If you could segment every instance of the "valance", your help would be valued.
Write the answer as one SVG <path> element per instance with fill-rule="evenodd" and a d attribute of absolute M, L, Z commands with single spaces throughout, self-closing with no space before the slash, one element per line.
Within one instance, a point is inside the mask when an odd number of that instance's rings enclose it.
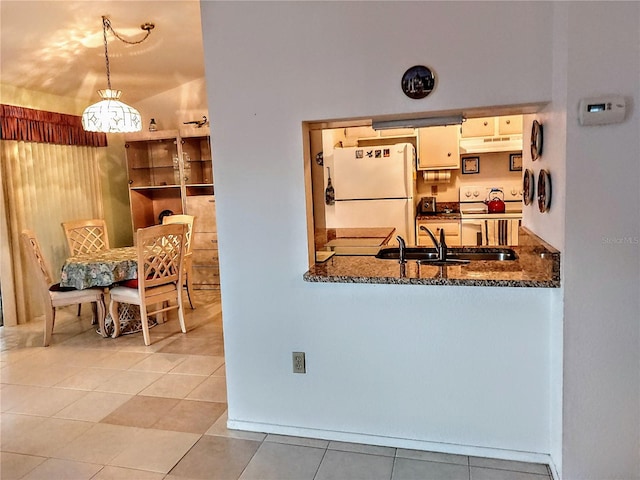
<path fill-rule="evenodd" d="M 105 133 L 87 132 L 82 128 L 81 116 L 39 110 L 10 105 L 1 104 L 0 109 L 0 139 L 66 145 L 102 147 L 107 146 L 107 137 Z"/>

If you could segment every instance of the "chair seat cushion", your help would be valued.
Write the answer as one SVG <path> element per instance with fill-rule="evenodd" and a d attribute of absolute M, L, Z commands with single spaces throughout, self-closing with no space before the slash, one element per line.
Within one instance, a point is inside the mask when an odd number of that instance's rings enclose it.
<path fill-rule="evenodd" d="M 117 286 L 110 290 L 110 295 L 112 299 L 120 302 L 136 304 L 136 305 L 140 304 L 140 298 L 137 289 L 121 286 Z M 156 287 L 146 289 L 146 294 L 148 298 L 177 290 L 174 284 L 169 284 L 167 285 L 163 285 Z"/>
<path fill-rule="evenodd" d="M 61 306 L 62 304 L 83 303 L 88 302 L 103 301 L 103 290 L 100 288 L 90 288 L 81 290 L 74 289 L 68 290 L 67 289 L 61 290 L 50 290 L 49 293 L 54 306 Z"/>
<path fill-rule="evenodd" d="M 49 287 L 49 291 L 53 291 L 66 292 L 78 290 L 76 288 L 72 287 L 63 287 L 59 284 L 61 283 L 58 283 L 54 284 Z"/>

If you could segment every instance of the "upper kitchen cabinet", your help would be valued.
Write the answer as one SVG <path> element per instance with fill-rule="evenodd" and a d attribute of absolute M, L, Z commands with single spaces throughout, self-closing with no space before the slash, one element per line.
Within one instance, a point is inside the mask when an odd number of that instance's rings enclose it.
<path fill-rule="evenodd" d="M 488 137 L 498 135 L 504 135 L 521 134 L 523 125 L 522 115 L 512 115 L 510 116 L 474 118 L 468 119 L 462 123 L 461 132 L 461 138 Z"/>
<path fill-rule="evenodd" d="M 418 170 L 447 169 L 456 169 L 460 167 L 459 144 L 459 125 L 448 125 L 422 128 L 418 129 Z"/>

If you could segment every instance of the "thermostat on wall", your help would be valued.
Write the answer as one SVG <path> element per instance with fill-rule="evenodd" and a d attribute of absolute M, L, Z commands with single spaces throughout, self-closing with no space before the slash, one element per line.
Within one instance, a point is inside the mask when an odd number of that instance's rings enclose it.
<path fill-rule="evenodd" d="M 626 104 L 624 97 L 620 96 L 605 96 L 583 99 L 580 101 L 579 112 L 579 121 L 581 125 L 602 125 L 622 122 L 625 118 Z"/>

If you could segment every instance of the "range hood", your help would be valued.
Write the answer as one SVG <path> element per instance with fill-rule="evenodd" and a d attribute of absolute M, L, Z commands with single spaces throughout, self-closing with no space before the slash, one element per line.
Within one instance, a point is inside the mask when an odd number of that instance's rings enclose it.
<path fill-rule="evenodd" d="M 460 139 L 460 154 L 481 153 L 520 151 L 523 149 L 523 142 L 521 134 L 516 134 L 504 136 L 465 138 Z"/>

